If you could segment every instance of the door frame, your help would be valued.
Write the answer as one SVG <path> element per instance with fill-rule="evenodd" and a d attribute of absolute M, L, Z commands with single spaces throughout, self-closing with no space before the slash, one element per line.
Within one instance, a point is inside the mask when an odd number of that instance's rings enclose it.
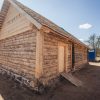
<path fill-rule="evenodd" d="M 63 42 L 59 42 L 58 45 L 58 71 L 60 74 L 59 69 L 59 46 L 63 46 L 64 48 L 64 68 L 63 72 L 66 71 L 66 66 L 67 62 L 66 64 L 67 54 L 67 49 L 66 51 L 67 44 Z"/>

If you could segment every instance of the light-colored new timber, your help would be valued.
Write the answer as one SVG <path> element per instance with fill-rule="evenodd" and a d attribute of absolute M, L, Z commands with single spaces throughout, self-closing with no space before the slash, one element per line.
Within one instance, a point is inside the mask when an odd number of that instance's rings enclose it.
<path fill-rule="evenodd" d="M 74 85 L 78 87 L 83 86 L 83 85 L 82 81 L 81 81 L 70 73 L 61 73 L 62 76 L 69 81 Z"/>
<path fill-rule="evenodd" d="M 36 39 L 37 37 L 36 44 L 36 62 L 35 75 L 36 78 L 40 78 L 43 73 L 43 66 L 42 68 L 43 60 L 43 34 L 39 31 L 38 30 L 37 35 Z"/>
<path fill-rule="evenodd" d="M 58 57 L 59 61 L 59 72 L 63 72 L 64 70 L 65 64 L 64 63 L 65 57 L 64 50 L 64 46 L 59 46 L 58 49 L 58 55 L 59 59 Z"/>
<path fill-rule="evenodd" d="M 41 29 L 42 25 L 29 15 L 17 5 L 11 0 L 8 0 L 20 13 L 24 16 L 31 22 L 39 29 Z"/>
<path fill-rule="evenodd" d="M 14 35 L 24 32 L 28 30 L 31 30 L 32 29 L 32 25 L 30 21 L 29 21 L 20 13 L 18 13 L 20 12 L 15 9 L 17 8 L 14 8 L 11 4 L 6 17 L 4 23 L 0 32 L 0 39 L 2 39 L 13 36 Z"/>
<path fill-rule="evenodd" d="M 66 44 L 65 51 L 65 56 L 66 62 L 65 60 L 66 66 L 66 72 L 68 72 L 68 65 L 69 67 L 68 60 L 68 54 L 70 54 L 68 48 L 68 44 Z"/>

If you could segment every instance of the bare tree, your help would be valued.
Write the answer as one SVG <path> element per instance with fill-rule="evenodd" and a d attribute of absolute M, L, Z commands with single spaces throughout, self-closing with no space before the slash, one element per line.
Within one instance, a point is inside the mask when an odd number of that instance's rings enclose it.
<path fill-rule="evenodd" d="M 97 42 L 96 46 L 99 50 L 100 48 L 100 36 L 97 37 Z"/>
<path fill-rule="evenodd" d="M 88 40 L 89 41 L 85 41 L 88 43 L 89 47 L 96 50 L 97 57 L 99 54 L 100 56 L 100 36 L 97 36 L 94 34 L 90 36 Z"/>
<path fill-rule="evenodd" d="M 89 47 L 93 48 L 91 49 L 96 49 L 97 42 L 97 38 L 95 34 L 93 34 L 93 36 L 92 34 L 86 42 L 88 43 Z"/>
<path fill-rule="evenodd" d="M 100 58 L 100 36 L 98 36 L 97 39 L 97 47 L 96 52 L 97 50 L 97 56 L 99 56 Z"/>

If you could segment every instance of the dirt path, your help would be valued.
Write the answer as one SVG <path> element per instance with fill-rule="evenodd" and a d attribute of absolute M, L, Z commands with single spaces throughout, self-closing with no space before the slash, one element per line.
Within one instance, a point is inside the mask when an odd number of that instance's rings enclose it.
<path fill-rule="evenodd" d="M 75 77 L 76 76 L 84 82 L 84 86 L 82 87 L 76 87 L 69 83 L 69 82 L 62 79 L 62 82 L 59 82 L 59 85 L 54 89 L 56 90 L 49 91 L 49 92 L 42 95 L 37 95 L 33 93 L 34 92 L 28 90 L 24 88 L 19 87 L 16 83 L 7 78 L 0 75 L 0 100 L 2 100 L 2 97 L 5 100 L 100 100 L 100 67 L 98 66 L 94 66 L 90 65 L 80 71 L 74 73 Z"/>

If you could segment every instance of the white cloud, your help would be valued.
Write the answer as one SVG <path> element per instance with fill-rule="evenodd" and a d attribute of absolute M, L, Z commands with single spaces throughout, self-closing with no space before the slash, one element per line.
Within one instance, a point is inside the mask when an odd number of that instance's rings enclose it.
<path fill-rule="evenodd" d="M 84 39 L 78 39 L 83 42 L 84 42 Z"/>
<path fill-rule="evenodd" d="M 83 24 L 79 25 L 79 28 L 82 29 L 88 29 L 92 28 L 92 25 L 88 23 Z"/>

